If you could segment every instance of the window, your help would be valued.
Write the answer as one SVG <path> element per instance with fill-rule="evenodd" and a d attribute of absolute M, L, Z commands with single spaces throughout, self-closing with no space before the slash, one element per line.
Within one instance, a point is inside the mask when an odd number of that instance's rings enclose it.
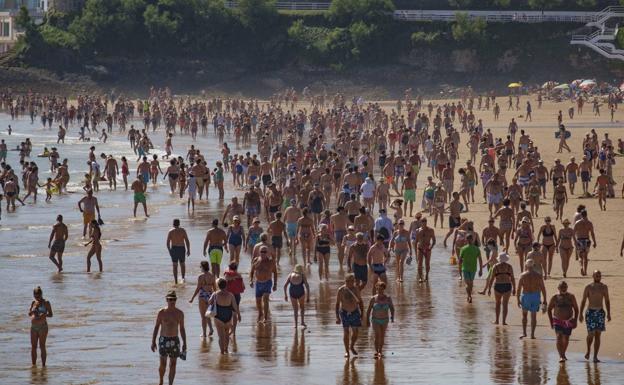
<path fill-rule="evenodd" d="M 10 35 L 10 23 L 8 22 L 0 22 L 0 36 L 7 37 L 11 36 Z"/>

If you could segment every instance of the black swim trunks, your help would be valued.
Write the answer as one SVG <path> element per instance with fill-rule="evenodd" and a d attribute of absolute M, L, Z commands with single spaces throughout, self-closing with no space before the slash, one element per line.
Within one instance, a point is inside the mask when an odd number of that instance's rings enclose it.
<path fill-rule="evenodd" d="M 180 356 L 180 341 L 178 337 L 168 337 L 160 336 L 158 344 L 159 350 L 159 355 L 162 357 L 167 357 L 176 358 Z"/>
<path fill-rule="evenodd" d="M 186 250 L 184 246 L 172 246 L 170 250 L 170 256 L 173 263 L 184 263 L 185 261 L 186 254 Z"/>

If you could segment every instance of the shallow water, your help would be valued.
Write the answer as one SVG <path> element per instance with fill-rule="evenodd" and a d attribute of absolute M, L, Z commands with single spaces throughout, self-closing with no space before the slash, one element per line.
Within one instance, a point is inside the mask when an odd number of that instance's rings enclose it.
<path fill-rule="evenodd" d="M 122 191 L 110 192 L 104 183 L 98 196 L 103 215 L 104 273 L 85 274 L 85 252 L 81 238 L 81 215 L 75 207 L 81 193 L 55 196 L 50 204 L 41 201 L 18 209 L 16 213 L 3 213 L 0 230 L 0 296 L 5 300 L 0 313 L 0 336 L 5 352 L 0 360 L 0 384 L 132 384 L 157 383 L 158 356 L 149 350 L 156 311 L 165 304 L 162 296 L 172 287 L 171 266 L 164 242 L 172 218 L 179 217 L 189 233 L 192 252 L 186 284 L 178 286 L 178 306 L 185 312 L 188 341 L 188 360 L 178 362 L 177 384 L 197 384 L 215 381 L 225 384 L 287 382 L 317 384 L 373 384 L 424 383 L 465 384 L 481 383 L 514 384 L 620 383 L 624 361 L 605 357 L 600 367 L 585 362 L 581 354 L 570 352 L 567 366 L 558 365 L 553 333 L 546 327 L 547 317 L 538 315 L 538 341 L 518 340 L 521 320 L 512 305 L 507 328 L 491 326 L 494 301 L 477 295 L 472 305 L 466 304 L 462 285 L 456 279 L 456 269 L 448 265 L 448 253 L 439 245 L 433 250 L 431 284 L 417 284 L 414 265 L 406 269 L 406 281 L 400 286 L 393 282 L 394 265 L 390 265 L 390 287 L 388 291 L 396 305 L 396 322 L 389 327 L 385 360 L 373 360 L 372 330 L 362 329 L 358 343 L 359 359 L 343 359 L 342 328 L 334 323 L 334 296 L 344 274 L 337 269 L 337 258 L 332 254 L 331 281 L 319 283 L 315 264 L 309 272 L 312 296 L 306 315 L 307 330 L 293 330 L 291 305 L 284 301 L 281 287 L 293 264 L 283 257 L 278 292 L 271 296 L 272 324 L 256 326 L 254 298 L 251 289 L 243 294 L 242 319 L 231 356 L 220 356 L 216 338 L 201 341 L 197 303 L 188 305 L 199 271 L 201 245 L 210 221 L 225 208 L 212 191 L 209 200 L 198 205 L 195 214 L 187 214 L 186 202 L 170 197 L 168 184 L 149 189 L 150 219 L 131 219 L 132 195 Z M 32 288 L 39 284 L 54 308 L 54 317 L 49 320 L 48 369 L 31 369 L 27 312 Z M 90 146 L 95 144 L 97 151 L 134 158 L 124 136 L 114 133 L 107 144 L 70 141 L 58 146 L 62 158 L 69 157 L 73 183 L 79 182 Z M 12 148 L 27 136 L 33 140 L 35 154 L 55 143 L 56 131 L 41 130 L 27 120 L 13 121 L 0 114 L 0 135 Z M 64 257 L 64 274 L 57 274 L 47 255 L 46 241 L 57 213 L 63 213 L 71 234 Z M 210 136 L 198 139 L 199 149 L 215 149 L 218 143 Z M 180 153 L 191 142 L 188 138 L 175 137 L 173 146 Z M 585 332 L 580 327 L 573 335 L 572 344 L 583 344 Z M 249 269 L 249 257 L 243 254 L 240 270 L 245 277 Z M 47 160 L 40 159 L 40 178 L 47 177 Z M 226 203 L 233 195 L 243 195 L 226 184 Z M 215 151 L 206 154 L 211 166 L 221 156 Z M 151 135 L 155 145 L 163 146 L 162 133 Z M 9 164 L 17 165 L 17 152 L 9 152 Z M 10 123 L 15 133 L 8 138 L 5 129 Z M 477 279 L 474 286 L 480 289 L 485 282 Z M 366 304 L 370 295 L 368 290 L 363 297 Z M 77 133 L 73 126 L 68 135 Z"/>

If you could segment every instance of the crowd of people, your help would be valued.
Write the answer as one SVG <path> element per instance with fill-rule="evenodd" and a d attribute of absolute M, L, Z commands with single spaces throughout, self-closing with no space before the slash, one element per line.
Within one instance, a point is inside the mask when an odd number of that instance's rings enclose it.
<path fill-rule="evenodd" d="M 392 109 L 339 94 L 314 96 L 307 88 L 301 101 L 292 88 L 266 101 L 211 98 L 173 98 L 169 89 L 151 90 L 148 99 L 135 101 L 115 95 L 83 95 L 72 101 L 62 97 L 7 92 L 0 94 L 0 110 L 9 111 L 13 119 L 28 117 L 33 124 L 58 128 L 58 146 L 44 153 L 40 162 L 49 162 L 50 177 L 40 185 L 40 164 L 31 157 L 33 149 L 29 138 L 17 145 L 19 164 L 7 164 L 8 143 L 0 143 L 1 181 L 7 211 L 26 210 L 15 206 L 31 198 L 36 203 L 39 188 L 44 188 L 49 201 L 69 191 L 69 161 L 61 156 L 67 132 L 78 131 L 80 141 L 95 141 L 91 134 L 99 135 L 101 143 L 110 135 L 126 137 L 130 147 L 129 157 L 96 152 L 95 142 L 86 156 L 88 167 L 79 186 L 85 194 L 76 204 L 83 216 L 83 238 L 88 239 L 87 272 L 94 254 L 102 272 L 102 222 L 97 196 L 102 182 L 115 191 L 119 180 L 127 191 L 132 173 L 133 215 L 140 204 L 148 218 L 147 189 L 166 180 L 172 195 L 187 202 L 187 210 L 192 213 L 198 203 L 209 199 L 211 185 L 224 200 L 225 186 L 239 191 L 207 231 L 202 250 L 205 257 L 191 303 L 198 297 L 203 338 L 217 330 L 221 354 L 227 354 L 241 317 L 240 302 L 247 285 L 238 269 L 243 254 L 252 260 L 247 284 L 254 292 L 258 324 L 271 322 L 270 296 L 277 291 L 281 265 L 295 266 L 282 280 L 285 300 L 292 304 L 295 327 L 306 327 L 305 311 L 311 295 L 308 274 L 316 263 L 320 282 L 329 280 L 332 254 L 337 256 L 339 271 L 346 269 L 345 281 L 336 294 L 335 309 L 336 323 L 343 326 L 345 356 L 358 355 L 355 346 L 360 326 L 373 326 L 375 358 L 384 357 L 385 334 L 396 313 L 388 288 L 407 280 L 405 266 L 415 263 L 418 284 L 429 285 L 432 251 L 441 235 L 452 264 L 457 264 L 458 277 L 465 285 L 467 303 L 472 303 L 476 276 L 487 278 L 481 294 L 494 295 L 496 303 L 495 324 L 507 325 L 509 299 L 514 295 L 522 312 L 522 338 L 526 337 L 530 313 L 530 338 L 534 338 L 538 312 L 546 312 L 557 337 L 557 350 L 564 363 L 570 335 L 578 322 L 587 322 L 587 356 L 597 362 L 601 334 L 611 317 L 609 295 L 599 271 L 589 272 L 589 252 L 598 245 L 586 205 L 579 205 L 573 219 L 566 218 L 565 208 L 580 178 L 582 195 L 597 198 L 601 210 L 606 210 L 607 198 L 614 197 L 615 145 L 606 133 L 601 140 L 593 129 L 582 141 L 582 160 L 571 157 L 566 165 L 559 159 L 547 166 L 540 154 L 548 144 L 539 144 L 512 118 L 506 136 L 497 138 L 478 115 L 493 113 L 497 120 L 501 111 L 496 97 L 465 92 L 459 101 L 440 104 L 428 103 L 408 90 Z M 159 311 L 152 339 L 152 350 L 159 350 L 161 384 L 169 361 L 169 384 L 174 381 L 177 358 L 185 358 L 187 344 L 183 312 L 176 307 L 177 293 L 173 290 L 166 294 L 167 307 Z M 579 263 L 581 275 L 594 277 L 581 296 L 581 306 L 562 280 L 557 293 L 548 298 L 544 281 L 553 278 L 554 254 L 559 253 L 562 277 L 569 276 L 572 255 Z M 186 231 L 176 218 L 165 242 L 173 265 L 174 284 L 184 283 L 191 245 Z M 30 310 L 34 366 L 39 343 L 44 366 L 47 318 L 52 317 L 52 307 L 37 287 Z M 63 270 L 63 252 L 70 233 L 60 214 L 49 237 L 50 258 L 60 274 Z M 180 135 L 192 138 L 213 135 L 219 140 L 219 160 L 209 166 L 205 156 L 216 151 L 195 144 L 184 150 L 173 142 Z M 488 225 L 479 231 L 470 215 L 482 196 L 489 211 Z M 559 150 L 569 150 L 562 114 L 558 114 Z M 136 172 L 130 170 L 130 155 L 136 156 Z M 419 174 L 427 174 L 425 185 L 417 186 Z M 554 219 L 543 213 L 551 201 Z M 166 155 L 152 154 L 161 142 Z M 469 152 L 463 165 L 459 158 L 464 148 Z M 532 105 L 527 101 L 526 114 L 531 119 Z M 229 258 L 222 273 L 225 252 Z M 225 139 L 235 139 L 232 147 Z"/>

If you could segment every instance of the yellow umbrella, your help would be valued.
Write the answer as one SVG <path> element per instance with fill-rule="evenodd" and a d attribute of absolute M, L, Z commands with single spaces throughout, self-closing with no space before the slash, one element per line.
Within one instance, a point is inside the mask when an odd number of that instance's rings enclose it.
<path fill-rule="evenodd" d="M 508 86 L 508 88 L 518 88 L 522 87 L 522 83 L 520 82 L 513 82 L 515 83 L 510 83 Z"/>

